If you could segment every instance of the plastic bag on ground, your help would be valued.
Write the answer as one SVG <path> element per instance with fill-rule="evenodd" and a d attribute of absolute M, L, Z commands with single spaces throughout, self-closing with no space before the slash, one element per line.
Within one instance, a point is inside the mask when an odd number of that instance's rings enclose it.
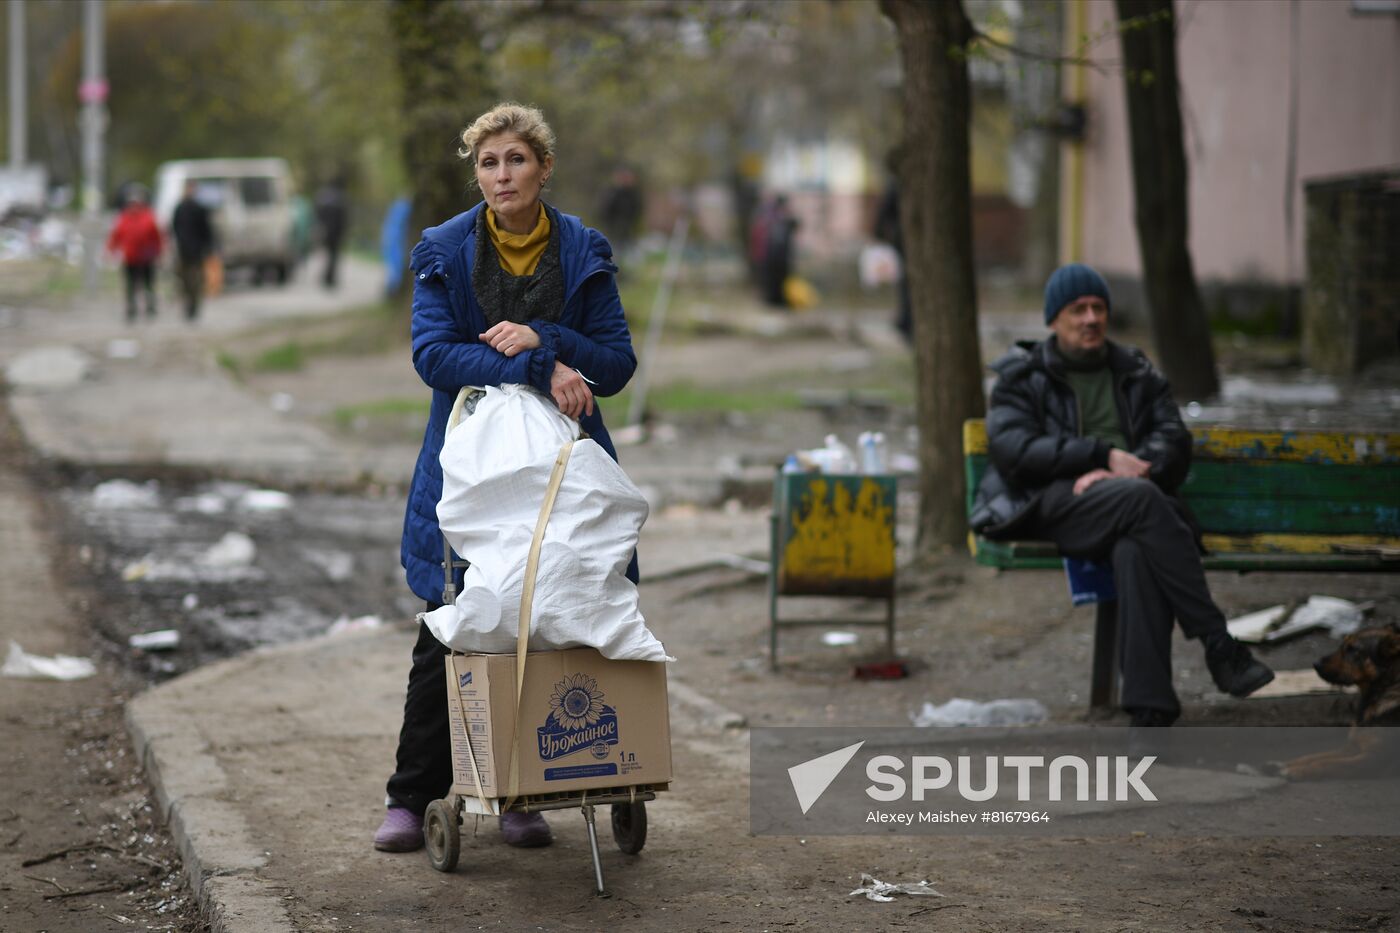
<path fill-rule="evenodd" d="M 440 642 L 460 651 L 510 654 L 516 650 L 520 608 L 528 553 L 556 459 L 562 445 L 579 437 L 579 426 L 532 389 L 520 386 L 488 387 L 470 417 L 448 433 L 442 450 L 443 492 L 438 508 L 440 528 L 455 551 L 471 562 L 456 603 L 424 615 L 424 621 Z M 611 457 L 596 442 L 586 439 L 575 442 L 542 542 L 532 605 L 529 646 L 532 651 L 592 646 L 609 659 L 658 661 L 671 660 L 648 629 L 639 610 L 637 588 L 624 576 L 649 509 L 645 498 Z"/>
<path fill-rule="evenodd" d="M 1048 709 L 1035 699 L 1000 699 L 984 702 L 961 698 L 954 698 L 941 705 L 925 702 L 921 710 L 913 718 L 913 725 L 920 727 L 993 727 L 1026 725 L 1042 722 L 1048 718 Z"/>

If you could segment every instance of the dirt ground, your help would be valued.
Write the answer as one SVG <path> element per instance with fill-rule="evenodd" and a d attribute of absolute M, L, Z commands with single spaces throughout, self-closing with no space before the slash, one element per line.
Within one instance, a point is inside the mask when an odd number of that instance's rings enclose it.
<path fill-rule="evenodd" d="M 132 751 L 123 718 L 124 702 L 147 684 L 129 671 L 110 641 L 91 628 L 81 588 L 72 586 L 72 564 L 56 560 L 64 552 L 50 532 L 60 523 L 57 504 L 40 494 L 29 455 L 16 435 L 6 406 L 0 403 L 0 537 L 8 557 L 0 563 L 0 633 L 30 653 L 49 656 L 59 653 L 96 658 L 98 675 L 69 683 L 0 678 L 0 787 L 0 929 L 18 932 L 85 933 L 129 927 L 141 930 L 192 931 L 200 928 L 195 903 L 181 873 L 180 861 Z"/>

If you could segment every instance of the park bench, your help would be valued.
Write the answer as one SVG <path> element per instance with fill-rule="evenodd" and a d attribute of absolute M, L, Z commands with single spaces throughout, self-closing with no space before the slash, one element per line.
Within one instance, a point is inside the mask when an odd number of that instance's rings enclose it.
<path fill-rule="evenodd" d="M 1194 431 L 1192 468 L 1178 493 L 1199 519 L 1208 555 L 1202 561 L 1207 570 L 1400 572 L 1400 434 L 1309 431 L 1260 432 L 1210 426 Z M 1106 600 L 1097 604 L 1090 696 L 1091 707 L 1110 708 L 1117 704 L 1117 604 Z M 1054 544 L 1042 541 L 994 541 L 970 534 L 970 549 L 977 563 L 1005 570 L 1059 568 L 1063 560 Z M 972 418 L 964 423 L 963 444 L 969 515 L 976 489 L 989 460 L 985 421 Z"/>

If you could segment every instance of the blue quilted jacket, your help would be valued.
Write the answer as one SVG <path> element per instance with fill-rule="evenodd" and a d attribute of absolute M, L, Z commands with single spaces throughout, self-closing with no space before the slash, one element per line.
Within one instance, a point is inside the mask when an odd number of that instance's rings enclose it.
<path fill-rule="evenodd" d="M 468 385 L 530 384 L 547 395 L 556 359 L 585 375 L 596 397 L 613 396 L 625 387 L 637 365 L 616 284 L 611 248 L 605 237 L 576 218 L 546 206 L 552 224 L 560 231 L 560 256 L 565 282 L 565 305 L 558 323 L 528 322 L 540 337 L 541 346 L 509 358 L 477 339 L 488 327 L 471 287 L 477 213 L 485 207 L 481 205 L 427 230 L 409 258 L 414 284 L 412 308 L 412 352 L 415 369 L 433 392 L 429 419 L 408 496 L 400 556 L 411 591 L 426 601 L 440 601 L 443 587 L 442 542 L 435 510 L 443 487 L 439 458 L 447 419 L 459 388 Z M 616 453 L 596 404 L 593 415 L 582 417 L 581 427 L 616 460 Z M 627 576 L 637 580 L 635 555 Z"/>

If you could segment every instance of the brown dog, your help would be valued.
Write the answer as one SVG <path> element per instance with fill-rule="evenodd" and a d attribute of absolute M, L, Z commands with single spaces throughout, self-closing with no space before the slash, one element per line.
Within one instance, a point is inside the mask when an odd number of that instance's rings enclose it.
<path fill-rule="evenodd" d="M 1400 622 L 1362 629 L 1345 637 L 1335 651 L 1317 661 L 1313 667 L 1323 679 L 1332 684 L 1359 687 L 1360 694 L 1352 730 L 1346 747 L 1301 757 L 1288 763 L 1283 770 L 1289 778 L 1300 779 L 1354 775 L 1373 758 L 1379 758 L 1378 749 L 1383 737 L 1388 742 L 1393 741 L 1382 732 L 1357 727 L 1400 725 Z"/>
<path fill-rule="evenodd" d="M 1340 685 L 1356 685 L 1361 691 L 1355 719 L 1357 725 L 1400 724 L 1400 622 L 1386 626 L 1365 628 L 1345 637 L 1336 651 L 1318 660 L 1314 666 L 1318 674 L 1329 683 Z"/>

